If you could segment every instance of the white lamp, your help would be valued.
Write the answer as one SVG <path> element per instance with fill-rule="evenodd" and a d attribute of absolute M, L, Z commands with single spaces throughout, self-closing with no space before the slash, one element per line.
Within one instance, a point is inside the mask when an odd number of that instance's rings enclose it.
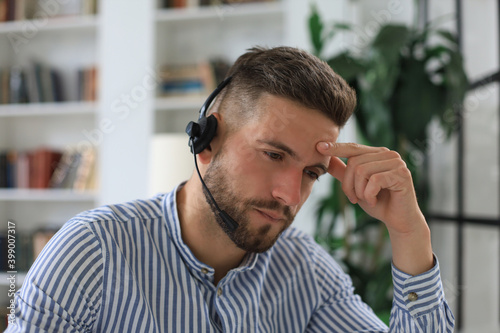
<path fill-rule="evenodd" d="M 183 133 L 173 133 L 169 134 L 159 134 L 154 136 L 151 142 L 150 152 L 149 175 L 149 183 L 148 187 L 150 196 L 158 193 L 171 191 L 176 186 L 190 177 L 194 169 L 194 158 L 190 151 L 188 144 L 188 136 Z"/>

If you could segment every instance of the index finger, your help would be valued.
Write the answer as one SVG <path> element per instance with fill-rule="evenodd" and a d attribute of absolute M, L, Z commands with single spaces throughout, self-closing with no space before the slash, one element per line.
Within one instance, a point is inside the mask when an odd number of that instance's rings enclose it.
<path fill-rule="evenodd" d="M 330 156 L 334 156 L 344 158 L 348 158 L 368 153 L 374 153 L 379 152 L 383 150 L 387 150 L 387 148 L 373 147 L 350 142 L 346 143 L 324 142 L 319 142 L 317 145 L 317 149 L 321 154 Z"/>

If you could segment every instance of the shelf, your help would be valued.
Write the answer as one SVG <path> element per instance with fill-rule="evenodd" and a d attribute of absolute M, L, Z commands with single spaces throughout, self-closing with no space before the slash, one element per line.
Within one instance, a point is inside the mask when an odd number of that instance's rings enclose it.
<path fill-rule="evenodd" d="M 26 201 L 47 202 L 92 202 L 96 200 L 97 197 L 94 191 L 76 191 L 69 189 L 0 189 L 0 202 L 17 202 Z"/>
<path fill-rule="evenodd" d="M 274 17 L 283 14 L 284 10 L 284 4 L 280 1 L 276 1 L 272 2 L 260 2 L 239 4 L 197 7 L 189 8 L 159 9 L 156 16 L 156 21 L 159 22 L 194 21 L 198 20 L 215 19 L 222 21 L 227 18 L 251 17 L 255 16 L 260 18 L 267 17 Z"/>
<path fill-rule="evenodd" d="M 192 110 L 196 110 L 200 109 L 202 105 L 205 101 L 208 95 L 207 96 L 203 96 L 191 96 L 169 97 L 160 97 L 155 100 L 155 109 L 158 111 L 169 111 Z"/>
<path fill-rule="evenodd" d="M 53 30 L 82 29 L 95 29 L 99 23 L 99 18 L 95 15 L 87 15 L 83 16 L 72 16 L 51 18 L 46 21 L 38 20 L 34 20 L 12 21 L 0 23 L 0 34 L 15 33 L 25 33 L 25 31 L 29 31 L 29 35 L 34 34 L 33 28 L 37 29 L 36 32 Z"/>
<path fill-rule="evenodd" d="M 95 114 L 97 109 L 97 102 L 59 102 L 57 103 L 12 104 L 6 104 L 0 105 L 0 117 L 11 117 L 34 116 L 51 116 L 83 114 Z"/>

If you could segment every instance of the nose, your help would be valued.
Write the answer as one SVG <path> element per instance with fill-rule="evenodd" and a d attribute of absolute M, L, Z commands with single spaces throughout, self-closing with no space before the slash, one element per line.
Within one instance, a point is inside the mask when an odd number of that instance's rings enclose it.
<path fill-rule="evenodd" d="M 288 171 L 282 172 L 275 178 L 272 193 L 273 197 L 284 205 L 293 207 L 299 205 L 301 201 L 301 194 L 302 178 L 303 174 L 302 171 L 299 172 L 295 170 L 290 170 Z"/>

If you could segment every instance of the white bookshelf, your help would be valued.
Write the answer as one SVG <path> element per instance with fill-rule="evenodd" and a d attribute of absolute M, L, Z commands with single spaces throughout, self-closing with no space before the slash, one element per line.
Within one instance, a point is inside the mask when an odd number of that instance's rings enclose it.
<path fill-rule="evenodd" d="M 70 202 L 93 203 L 96 199 L 96 193 L 93 191 L 77 191 L 69 189 L 0 189 L 0 201 L 5 202 L 42 202 L 65 203 Z"/>
<path fill-rule="evenodd" d="M 0 105 L 0 118 L 24 117 L 47 116 L 56 116 L 87 115 L 92 116 L 96 114 L 97 110 L 97 102 L 60 102 L 58 103 L 38 103 L 16 104 L 6 104 Z"/>
<path fill-rule="evenodd" d="M 83 16 L 78 16 L 56 17 L 45 20 L 28 20 L 18 21 L 2 22 L 0 25 L 0 34 L 17 33 L 24 34 L 28 27 L 29 29 L 35 29 L 29 32 L 34 35 L 36 32 L 62 30 L 63 31 L 83 29 L 97 29 L 99 22 L 99 17 L 95 15 L 87 15 Z"/>
<path fill-rule="evenodd" d="M 256 18 L 260 19 L 264 18 L 271 19 L 284 14 L 285 7 L 283 1 L 274 1 L 276 2 L 245 3 L 226 5 L 211 6 L 187 8 L 173 9 L 159 9 L 156 14 L 156 22 L 176 22 L 209 21 L 218 20 L 222 21 L 226 19 L 237 18 Z"/>
<path fill-rule="evenodd" d="M 0 23 L 0 69 L 18 66 L 25 68 L 34 60 L 52 68 L 56 68 L 62 73 L 67 102 L 12 104 L 0 104 L 0 150 L 32 150 L 43 146 L 63 150 L 69 145 L 75 145 L 85 139 L 84 130 L 94 130 L 99 108 L 99 102 L 76 101 L 77 70 L 95 65 L 101 66 L 97 59 L 97 37 L 101 26 L 99 16 L 74 16 L 50 18 L 46 20 L 37 20 L 17 21 Z M 98 191 L 75 191 L 68 189 L 0 189 L 0 219 L 3 221 L 1 227 L 4 231 L 9 220 L 16 221 L 16 233 L 27 233 L 40 228 L 52 228 L 60 226 L 77 213 L 96 206 L 98 199 Z M 6 273 L 0 275 L 0 287 L 8 286 Z M 25 275 L 19 271 L 16 275 L 16 285 L 21 285 Z M 6 293 L 2 292 L 0 304 L 5 302 Z M 17 46 L 13 45 L 13 39 L 21 42 Z"/>

